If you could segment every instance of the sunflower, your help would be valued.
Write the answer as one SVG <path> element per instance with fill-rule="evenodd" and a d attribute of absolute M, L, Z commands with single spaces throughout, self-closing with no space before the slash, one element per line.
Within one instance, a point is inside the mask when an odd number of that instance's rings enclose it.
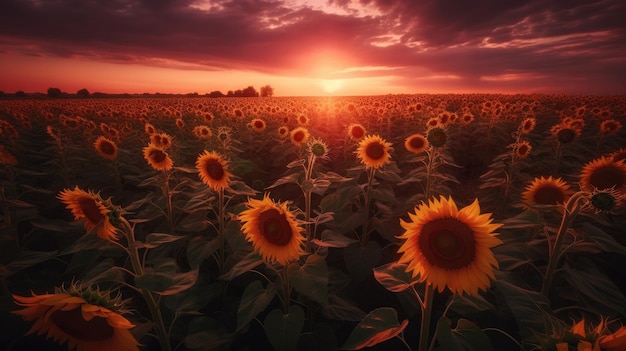
<path fill-rule="evenodd" d="M 172 144 L 172 142 L 171 138 L 168 134 L 164 133 L 154 133 L 150 135 L 150 143 L 157 147 L 158 147 L 164 150 L 168 149 Z"/>
<path fill-rule="evenodd" d="M 461 117 L 461 124 L 466 125 L 472 124 L 471 123 L 475 120 L 474 115 L 468 112 L 469 113 L 464 113 Z"/>
<path fill-rule="evenodd" d="M 358 123 L 353 123 L 348 126 L 348 136 L 352 139 L 356 141 L 357 141 L 364 137 L 366 133 L 366 130 L 364 126 Z"/>
<path fill-rule="evenodd" d="M 361 140 L 355 152 L 363 164 L 368 168 L 379 168 L 390 162 L 391 155 L 390 154 L 391 144 L 377 135 L 368 135 Z"/>
<path fill-rule="evenodd" d="M 111 160 L 116 159 L 118 153 L 118 149 L 116 143 L 109 139 L 103 136 L 99 136 L 94 143 L 94 147 L 99 154 L 106 159 Z"/>
<path fill-rule="evenodd" d="M 185 123 L 183 119 L 181 118 L 177 118 L 175 121 L 175 123 L 177 127 L 178 128 L 182 130 L 185 126 Z"/>
<path fill-rule="evenodd" d="M 263 200 L 249 199 L 246 205 L 249 208 L 239 213 L 238 219 L 243 222 L 242 227 L 242 232 L 246 235 L 246 239 L 253 244 L 256 251 L 262 256 L 265 261 L 270 263 L 277 262 L 282 265 L 286 265 L 292 261 L 298 260 L 302 252 L 302 245 L 304 238 L 302 234 L 302 229 L 299 225 L 294 215 L 288 208 L 288 202 L 276 203 L 265 194 Z"/>
<path fill-rule="evenodd" d="M 286 138 L 289 134 L 289 128 L 286 126 L 282 126 L 278 128 L 278 135 L 282 138 Z"/>
<path fill-rule="evenodd" d="M 263 120 L 258 118 L 254 118 L 250 123 L 250 125 L 254 131 L 259 132 L 261 132 L 265 130 L 266 128 L 266 122 Z"/>
<path fill-rule="evenodd" d="M 517 143 L 515 147 L 515 150 L 516 156 L 520 159 L 526 158 L 529 154 L 532 149 L 532 147 L 528 141 L 522 141 L 518 143 Z"/>
<path fill-rule="evenodd" d="M 205 139 L 210 138 L 212 134 L 211 130 L 208 126 L 204 125 L 198 125 L 200 126 L 195 126 L 192 131 L 192 132 L 197 139 Z"/>
<path fill-rule="evenodd" d="M 144 157 L 153 168 L 158 171 L 167 171 L 171 169 L 173 165 L 173 162 L 165 150 L 152 144 L 147 145 L 149 146 L 143 148 L 143 153 Z"/>
<path fill-rule="evenodd" d="M 571 333 L 579 338 L 574 339 L 578 342 L 577 349 L 580 350 L 584 350 L 621 351 L 626 349 L 626 326 L 620 326 L 615 332 L 611 333 L 608 326 L 609 321 L 603 318 L 596 327 L 589 323 L 583 318 L 572 326 Z M 556 344 L 558 350 L 568 350 L 569 342 L 565 341 Z"/>
<path fill-rule="evenodd" d="M 299 115 L 297 119 L 298 120 L 298 124 L 302 126 L 307 126 L 309 123 L 309 119 L 308 117 L 304 115 Z"/>
<path fill-rule="evenodd" d="M 536 119 L 533 117 L 526 117 L 522 122 L 520 126 L 520 132 L 523 134 L 527 134 L 531 132 L 535 128 L 536 124 Z"/>
<path fill-rule="evenodd" d="M 149 135 L 153 134 L 157 132 L 155 126 L 150 123 L 145 123 L 144 127 L 144 131 Z"/>
<path fill-rule="evenodd" d="M 292 142 L 295 146 L 299 146 L 307 142 L 309 138 L 310 135 L 307 129 L 303 127 L 297 127 L 290 132 L 290 137 Z"/>
<path fill-rule="evenodd" d="M 200 154 L 197 159 L 196 164 L 202 182 L 211 188 L 216 191 L 222 190 L 228 188 L 232 174 L 228 172 L 228 163 L 221 155 L 214 151 L 210 152 L 205 150 L 204 153 Z"/>
<path fill-rule="evenodd" d="M 117 228 L 112 224 L 111 219 L 116 220 L 116 217 L 119 216 L 119 210 L 108 200 L 103 200 L 98 193 L 96 194 L 91 191 L 87 192 L 76 186 L 73 190 L 65 189 L 58 194 L 57 198 L 66 205 L 66 208 L 70 210 L 74 216 L 75 220 L 85 219 L 85 230 L 88 232 L 99 226 L 97 234 L 101 239 L 112 241 L 117 239 Z"/>
<path fill-rule="evenodd" d="M 435 147 L 442 147 L 446 144 L 447 140 L 447 133 L 445 129 L 440 125 L 429 129 L 427 133 L 427 138 L 430 144 L 434 146 Z"/>
<path fill-rule="evenodd" d="M 622 148 L 614 152 L 609 155 L 612 159 L 613 161 L 617 162 L 621 160 L 624 160 L 622 161 L 626 162 L 626 148 Z"/>
<path fill-rule="evenodd" d="M 612 157 L 603 156 L 586 164 L 582 169 L 580 179 L 581 189 L 586 191 L 603 190 L 612 188 L 622 193 L 626 193 L 626 164 L 624 160 L 615 161 Z"/>
<path fill-rule="evenodd" d="M 609 119 L 602 121 L 600 125 L 600 132 L 603 134 L 608 135 L 612 135 L 618 132 L 622 127 L 621 123 L 618 121 L 614 119 Z"/>
<path fill-rule="evenodd" d="M 536 178 L 527 186 L 522 194 L 522 198 L 527 205 L 526 207 L 530 209 L 532 205 L 557 205 L 566 203 L 571 193 L 569 185 L 560 178 L 554 178 L 550 176 L 547 178 L 542 177 Z"/>
<path fill-rule="evenodd" d="M 428 148 L 429 144 L 427 138 L 420 134 L 414 134 L 407 137 L 404 144 L 407 150 L 413 153 L 418 154 L 424 151 Z"/>
<path fill-rule="evenodd" d="M 50 294 L 23 296 L 13 295 L 16 304 L 25 308 L 11 312 L 20 316 L 25 320 L 34 323 L 28 333 L 46 334 L 46 338 L 52 338 L 60 344 L 67 343 L 68 350 L 87 351 L 96 350 L 109 351 L 126 351 L 139 350 L 138 343 L 129 331 L 134 325 L 119 313 L 103 306 L 101 302 L 90 303 L 82 296 L 61 291 Z"/>
<path fill-rule="evenodd" d="M 318 138 L 315 138 L 308 142 L 308 148 L 310 153 L 319 158 L 327 158 L 329 150 L 328 145 L 322 140 Z"/>
<path fill-rule="evenodd" d="M 447 199 L 441 195 L 439 200 L 435 199 L 415 207 L 415 214 L 408 213 L 411 222 L 399 221 L 405 232 L 397 238 L 405 240 L 397 251 L 402 254 L 398 262 L 408 264 L 407 272 L 411 271 L 413 277 L 419 276 L 419 282 L 428 281 L 441 293 L 446 286 L 454 293 L 459 294 L 466 293 L 477 296 L 479 290 L 486 290 L 490 285 L 490 280 L 495 279 L 493 268 L 498 268 L 498 263 L 490 249 L 502 243 L 495 232 L 501 225 L 492 223 L 491 213 L 481 214 L 478 199 L 459 211 L 451 196 Z"/>

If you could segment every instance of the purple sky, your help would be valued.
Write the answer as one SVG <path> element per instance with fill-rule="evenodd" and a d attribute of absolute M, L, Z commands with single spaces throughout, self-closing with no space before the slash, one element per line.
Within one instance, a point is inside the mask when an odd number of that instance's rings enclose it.
<path fill-rule="evenodd" d="M 443 0 L 218 1 L 210 0 L 2 0 L 0 7 L 0 65 L 4 78 L 0 78 L 0 91 L 44 91 L 52 85 L 70 93 L 82 88 L 107 92 L 173 92 L 178 93 L 224 91 L 271 84 L 279 95 L 362 95 L 396 93 L 463 93 L 472 92 L 515 93 L 626 94 L 626 1 L 488 0 L 469 1 Z"/>

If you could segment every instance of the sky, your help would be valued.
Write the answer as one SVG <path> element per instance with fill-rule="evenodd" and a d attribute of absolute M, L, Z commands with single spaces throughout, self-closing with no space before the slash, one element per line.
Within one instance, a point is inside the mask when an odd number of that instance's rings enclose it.
<path fill-rule="evenodd" d="M 626 93 L 626 0 L 473 0 L 178 0 L 1 0 L 0 5 L 0 91 L 46 92 L 50 86 L 72 93 L 84 88 L 92 92 L 119 93 L 210 93 L 271 85 L 278 96 L 371 95 L 429 93 L 539 93 L 613 95 Z"/>

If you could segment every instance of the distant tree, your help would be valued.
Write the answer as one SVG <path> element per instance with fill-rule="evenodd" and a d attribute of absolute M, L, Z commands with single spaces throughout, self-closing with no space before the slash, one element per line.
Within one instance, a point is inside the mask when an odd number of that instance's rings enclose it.
<path fill-rule="evenodd" d="M 0 97 L 5 96 L 5 92 L 0 90 Z"/>
<path fill-rule="evenodd" d="M 274 94 L 274 90 L 270 85 L 266 85 L 260 88 L 260 96 L 263 97 L 272 97 Z"/>
<path fill-rule="evenodd" d="M 242 91 L 242 96 L 245 97 L 258 97 L 259 95 L 259 94 L 253 86 L 249 86 Z"/>
<path fill-rule="evenodd" d="M 49 87 L 47 91 L 47 96 L 53 98 L 57 98 L 61 96 L 62 94 L 62 93 L 61 89 L 53 87 Z"/>
<path fill-rule="evenodd" d="M 18 90 L 20 91 L 16 91 L 15 94 L 16 97 L 26 97 L 27 95 L 24 91 Z"/>
<path fill-rule="evenodd" d="M 85 88 L 78 90 L 76 94 L 80 97 L 88 97 L 90 96 L 90 92 Z"/>
<path fill-rule="evenodd" d="M 209 97 L 215 98 L 223 97 L 227 96 L 225 95 L 220 91 L 212 91 L 211 93 L 210 91 Z"/>
<path fill-rule="evenodd" d="M 235 96 L 233 91 L 231 90 L 228 91 L 226 96 L 228 97 L 232 97 Z"/>

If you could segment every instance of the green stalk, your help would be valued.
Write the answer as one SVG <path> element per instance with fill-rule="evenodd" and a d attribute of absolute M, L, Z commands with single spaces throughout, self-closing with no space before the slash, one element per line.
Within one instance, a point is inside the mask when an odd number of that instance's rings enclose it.
<path fill-rule="evenodd" d="M 368 171 L 368 181 L 365 196 L 365 204 L 366 214 L 365 221 L 363 225 L 361 239 L 360 241 L 361 247 L 366 247 L 368 242 L 369 228 L 369 219 L 370 221 L 369 212 L 371 200 L 371 190 L 375 174 L 376 168 L 370 167 Z"/>
<path fill-rule="evenodd" d="M 140 289 L 150 311 L 161 348 L 164 351 L 171 351 L 170 343 L 161 312 L 152 292 L 146 289 Z M 135 243 L 134 233 L 133 229 L 126 219 L 120 217 L 123 227 L 125 236 L 128 242 L 128 251 L 134 273 L 138 276 L 144 275 L 144 270 L 140 258 L 137 246 Z"/>
<path fill-rule="evenodd" d="M 434 295 L 434 288 L 431 282 L 426 282 L 425 293 L 423 302 L 422 307 L 422 311 L 420 331 L 420 335 L 418 351 L 424 351 L 428 350 L 429 346 L 429 341 L 430 323 L 432 312 L 433 301 Z"/>
<path fill-rule="evenodd" d="M 282 270 L 282 274 L 281 278 L 283 287 L 283 301 L 282 299 L 283 305 L 282 303 L 283 314 L 286 315 L 289 313 L 290 293 L 290 289 L 291 289 L 289 280 L 288 267 L 287 265 L 284 265 Z"/>

